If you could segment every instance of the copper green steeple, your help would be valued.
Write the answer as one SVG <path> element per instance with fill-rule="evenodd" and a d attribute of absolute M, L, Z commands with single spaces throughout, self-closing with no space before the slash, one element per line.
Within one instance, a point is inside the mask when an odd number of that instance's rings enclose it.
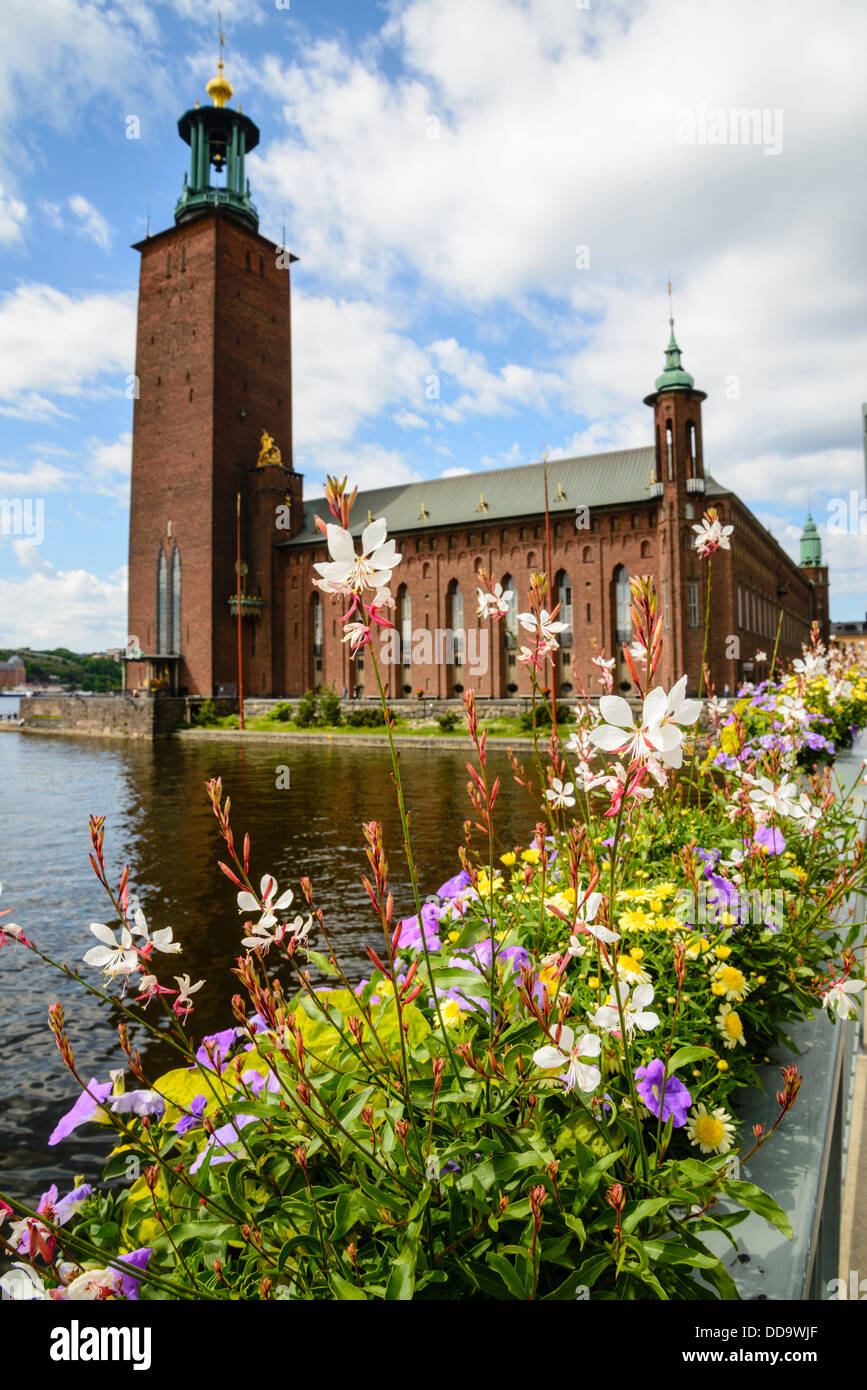
<path fill-rule="evenodd" d="M 807 521 L 800 539 L 800 567 L 817 567 L 822 566 L 822 551 L 821 538 L 812 516 L 808 513 Z"/>
<path fill-rule="evenodd" d="M 239 110 L 233 110 L 226 104 L 233 94 L 233 88 L 223 73 L 222 56 L 218 64 L 218 73 L 206 86 L 214 106 L 200 107 L 198 102 L 179 119 L 178 128 L 182 139 L 190 145 L 191 153 L 189 175 L 185 174 L 183 191 L 175 209 L 175 222 L 181 224 L 217 205 L 254 229 L 258 229 L 258 214 L 250 198 L 249 181 L 245 180 L 245 157 L 259 142 L 259 128 Z M 221 175 L 225 182 L 217 182 Z"/>
<path fill-rule="evenodd" d="M 665 351 L 665 371 L 656 379 L 655 386 L 657 391 L 676 390 L 694 390 L 694 378 L 683 368 L 681 358 L 681 351 L 675 337 L 673 316 L 669 319 L 670 327 L 670 337 L 668 345 Z"/>

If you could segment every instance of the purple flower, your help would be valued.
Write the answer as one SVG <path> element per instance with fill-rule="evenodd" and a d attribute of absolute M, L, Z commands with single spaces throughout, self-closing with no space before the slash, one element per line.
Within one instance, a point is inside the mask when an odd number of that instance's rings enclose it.
<path fill-rule="evenodd" d="M 182 1116 L 173 1127 L 177 1133 L 183 1134 L 201 1125 L 201 1119 L 207 1102 L 205 1095 L 201 1094 L 195 1097 L 189 1107 L 189 1114 Z"/>
<path fill-rule="evenodd" d="M 464 889 L 470 886 L 470 876 L 465 869 L 445 882 L 440 888 L 437 895 L 441 898 L 448 899 L 453 898 Z"/>
<path fill-rule="evenodd" d="M 111 1101 L 111 1110 L 115 1113 L 132 1113 L 141 1117 L 146 1116 L 155 1116 L 160 1119 L 165 1111 L 165 1100 L 158 1092 L 141 1089 L 122 1094 Z"/>
<path fill-rule="evenodd" d="M 429 951 L 439 951 L 441 947 L 439 931 L 440 910 L 433 904 L 424 904 L 422 908 L 422 928 L 419 925 L 418 915 L 400 921 L 400 933 L 397 944 L 400 948 L 422 950 L 422 930 L 423 926 L 425 942 Z"/>
<path fill-rule="evenodd" d="M 237 1037 L 246 1031 L 240 1028 L 233 1027 L 223 1030 L 216 1034 L 205 1037 L 202 1044 L 196 1052 L 196 1059 L 199 1064 L 206 1067 L 215 1066 L 219 1071 L 229 1051 Z M 212 1044 L 213 1062 L 206 1049 L 206 1044 Z"/>
<path fill-rule="evenodd" d="M 92 1185 L 85 1183 L 73 1189 L 63 1197 L 54 1201 L 54 1217 L 57 1223 L 63 1225 L 80 1209 L 92 1194 L 93 1190 Z"/>
<path fill-rule="evenodd" d="M 781 832 L 773 826 L 759 826 L 754 834 L 753 842 L 759 845 L 772 855 L 782 854 L 786 846 L 786 842 Z"/>
<path fill-rule="evenodd" d="M 54 1145 L 67 1136 L 80 1125 L 92 1119 L 111 1092 L 113 1084 L 111 1080 L 105 1083 L 99 1083 L 92 1077 L 83 1091 L 69 1112 L 61 1118 L 48 1140 L 49 1145 Z"/>
<path fill-rule="evenodd" d="M 128 1300 L 135 1301 L 139 1300 L 139 1284 L 140 1274 L 129 1273 L 117 1271 L 121 1295 Z M 143 1273 L 153 1252 L 151 1248 L 140 1248 L 135 1251 L 119 1256 L 119 1262 L 133 1269 Z"/>
<path fill-rule="evenodd" d="M 197 1172 L 207 1156 L 211 1154 L 211 1167 L 233 1161 L 238 1155 L 236 1150 L 240 1143 L 238 1131 L 247 1125 L 256 1121 L 258 1117 L 241 1114 L 236 1114 L 231 1121 L 215 1130 L 189 1169 L 191 1175 Z"/>
<path fill-rule="evenodd" d="M 689 1109 L 692 1101 L 689 1091 L 676 1077 L 670 1076 L 665 1080 L 664 1093 L 661 1106 L 663 1123 L 672 1116 L 674 1128 L 683 1127 L 686 1123 Z M 644 1103 L 654 1116 L 660 1117 L 660 1095 L 663 1087 L 664 1063 L 659 1059 L 653 1059 L 649 1064 L 636 1069 L 635 1075 L 639 1082 L 637 1089 Z"/>

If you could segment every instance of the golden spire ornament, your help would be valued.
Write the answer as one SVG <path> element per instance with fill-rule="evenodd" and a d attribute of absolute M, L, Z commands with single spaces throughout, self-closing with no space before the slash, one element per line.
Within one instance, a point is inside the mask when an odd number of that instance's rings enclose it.
<path fill-rule="evenodd" d="M 218 61 L 218 73 L 207 83 L 206 90 L 217 108 L 225 107 L 234 92 L 232 85 L 225 76 L 223 70 L 223 53 L 225 42 L 221 26 L 221 13 L 218 9 L 218 27 L 220 47 L 220 55 Z"/>

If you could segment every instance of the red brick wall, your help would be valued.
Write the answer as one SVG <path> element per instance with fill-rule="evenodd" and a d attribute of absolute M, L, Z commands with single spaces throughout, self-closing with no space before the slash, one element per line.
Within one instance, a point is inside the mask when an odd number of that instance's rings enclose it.
<path fill-rule="evenodd" d="M 291 463 L 291 414 L 289 272 L 276 267 L 272 244 L 216 210 L 141 243 L 136 369 L 140 394 L 134 405 L 130 549 L 129 631 L 137 635 L 146 654 L 156 650 L 156 557 L 161 543 L 169 554 L 175 541 L 181 553 L 182 580 L 180 685 L 192 693 L 210 693 L 220 684 L 236 682 L 236 636 L 226 599 L 234 591 L 236 493 L 245 493 L 242 515 L 244 557 L 249 566 L 248 592 L 271 590 L 272 553 L 253 546 L 247 491 L 263 427 L 271 433 Z M 271 640 L 253 635 L 247 622 L 244 635 L 253 680 L 263 683 L 252 648 L 262 645 L 270 683 Z M 144 680 L 144 664 L 134 664 L 127 674 L 131 686 Z M 259 630 L 274 621 L 270 611 Z"/>

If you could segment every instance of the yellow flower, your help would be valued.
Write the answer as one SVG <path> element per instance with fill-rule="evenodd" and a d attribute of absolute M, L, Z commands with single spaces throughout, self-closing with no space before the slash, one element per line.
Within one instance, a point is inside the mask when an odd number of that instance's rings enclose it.
<path fill-rule="evenodd" d="M 600 979 L 597 975 L 588 976 L 587 982 L 590 987 L 597 990 L 600 984 Z"/>
<path fill-rule="evenodd" d="M 716 1021 L 717 1028 L 723 1039 L 724 1046 L 729 1050 L 733 1049 L 739 1044 L 745 1046 L 746 1042 L 742 1021 L 738 1013 L 727 1003 L 722 1006 L 717 1016 Z"/>
<path fill-rule="evenodd" d="M 716 996 L 723 996 L 726 992 L 724 984 L 716 980 L 711 987 L 711 992 Z"/>
<path fill-rule="evenodd" d="M 455 999 L 448 999 L 440 1002 L 443 1021 L 446 1025 L 452 1027 L 457 1026 L 460 1022 L 461 1013 L 458 1001 Z"/>
<path fill-rule="evenodd" d="M 727 1153 L 733 1146 L 735 1129 L 730 1116 L 722 1106 L 710 1111 L 704 1103 L 700 1102 L 695 1107 L 687 1123 L 686 1132 L 692 1144 L 699 1147 L 702 1153 Z"/>
<path fill-rule="evenodd" d="M 721 1057 L 716 1064 L 716 1069 L 721 1072 L 726 1072 L 729 1068 L 729 1062 Z"/>
<path fill-rule="evenodd" d="M 617 964 L 617 970 L 619 977 L 625 980 L 630 984 L 638 984 L 649 983 L 650 977 L 640 966 L 634 955 L 624 953 L 619 956 Z"/>
<path fill-rule="evenodd" d="M 509 867 L 516 863 L 516 854 L 512 851 L 510 851 L 500 856 L 500 862 Z"/>
<path fill-rule="evenodd" d="M 451 943 L 457 941 L 460 935 L 460 931 L 455 930 L 448 932 L 448 939 Z"/>
<path fill-rule="evenodd" d="M 729 958 L 732 952 L 732 948 L 726 944 L 720 943 L 714 948 L 716 957 L 721 960 L 725 960 Z"/>
<path fill-rule="evenodd" d="M 640 931 L 648 928 L 653 923 L 646 912 L 639 910 L 634 910 L 621 914 L 618 919 L 618 924 L 623 931 Z"/>
<path fill-rule="evenodd" d="M 644 957 L 645 953 L 642 947 L 634 947 L 630 953 L 634 960 L 639 961 Z"/>
<path fill-rule="evenodd" d="M 722 966 L 716 972 L 716 979 L 723 987 L 727 999 L 737 1001 L 743 1000 L 749 992 L 750 988 L 743 973 L 734 966 Z"/>
<path fill-rule="evenodd" d="M 766 984 L 766 978 L 763 974 L 757 977 L 757 984 L 762 985 Z"/>
<path fill-rule="evenodd" d="M 531 848 L 522 852 L 521 857 L 522 860 L 529 863 L 534 864 L 538 863 L 540 856 L 540 852 L 538 848 Z"/>

